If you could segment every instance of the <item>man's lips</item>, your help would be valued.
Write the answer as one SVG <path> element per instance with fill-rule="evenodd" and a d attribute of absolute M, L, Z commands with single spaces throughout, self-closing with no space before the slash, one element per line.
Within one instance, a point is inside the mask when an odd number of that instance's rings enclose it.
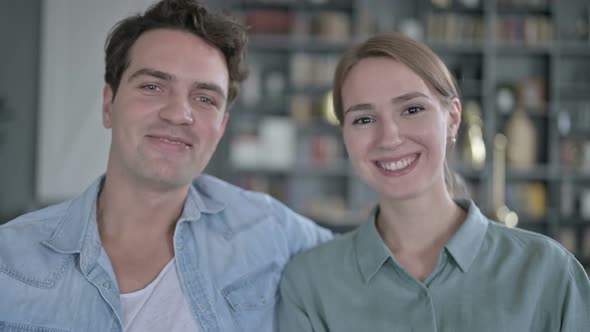
<path fill-rule="evenodd" d="M 146 136 L 149 137 L 149 138 L 159 140 L 165 143 L 171 144 L 174 145 L 183 145 L 188 147 L 192 147 L 193 145 L 189 139 L 183 137 L 170 135 L 162 134 L 151 134 Z"/>

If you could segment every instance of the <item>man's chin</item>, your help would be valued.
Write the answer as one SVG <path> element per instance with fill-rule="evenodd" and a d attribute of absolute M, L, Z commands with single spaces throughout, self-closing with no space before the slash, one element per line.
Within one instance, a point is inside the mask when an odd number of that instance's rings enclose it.
<path fill-rule="evenodd" d="M 173 191 L 182 190 L 188 187 L 192 183 L 193 177 L 188 175 L 178 176 L 164 176 L 160 175 L 148 178 L 146 181 L 150 187 L 154 190 L 159 191 L 167 191 L 165 192 Z"/>

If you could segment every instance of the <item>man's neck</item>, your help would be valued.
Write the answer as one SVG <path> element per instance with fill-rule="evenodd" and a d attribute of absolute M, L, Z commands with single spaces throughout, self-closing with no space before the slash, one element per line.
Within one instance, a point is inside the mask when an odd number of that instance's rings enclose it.
<path fill-rule="evenodd" d="M 188 187 L 176 189 L 178 190 L 160 191 L 135 185 L 131 182 L 110 177 L 108 172 L 97 200 L 97 220 L 101 237 L 118 238 L 133 234 L 157 234 L 161 235 L 172 231 L 183 210 L 185 200 L 188 194 Z"/>
<path fill-rule="evenodd" d="M 183 210 L 184 203 L 187 197 L 188 187 L 172 191 L 165 191 L 151 190 L 132 184 L 114 176 L 110 178 L 108 172 L 97 200 L 97 220 L 100 237 L 116 276 L 120 292 L 127 293 L 142 289 L 155 279 L 162 269 L 174 256 L 173 238 L 176 224 Z"/>

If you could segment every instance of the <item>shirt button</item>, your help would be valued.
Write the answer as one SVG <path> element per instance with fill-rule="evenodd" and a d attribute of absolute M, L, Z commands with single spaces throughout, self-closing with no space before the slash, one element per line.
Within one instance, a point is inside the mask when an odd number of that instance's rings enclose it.
<path fill-rule="evenodd" d="M 177 249 L 179 250 L 183 250 L 184 249 L 184 245 L 181 243 L 177 245 Z"/>
<path fill-rule="evenodd" d="M 198 310 L 201 312 L 205 311 L 206 310 L 206 306 L 202 304 L 199 304 L 198 306 Z"/>
<path fill-rule="evenodd" d="M 104 282 L 103 285 L 103 287 L 107 289 L 111 289 L 111 284 L 108 282 Z"/>

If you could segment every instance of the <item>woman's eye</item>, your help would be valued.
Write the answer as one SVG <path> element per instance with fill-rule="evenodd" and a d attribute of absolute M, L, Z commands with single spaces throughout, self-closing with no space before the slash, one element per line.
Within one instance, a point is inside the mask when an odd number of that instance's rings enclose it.
<path fill-rule="evenodd" d="M 375 122 L 375 119 L 370 117 L 361 117 L 354 120 L 353 120 L 352 124 L 355 125 L 362 125 L 371 123 Z"/>
<path fill-rule="evenodd" d="M 411 115 L 416 114 L 424 110 L 424 108 L 420 106 L 412 106 L 401 112 L 404 114 L 406 114 Z"/>

